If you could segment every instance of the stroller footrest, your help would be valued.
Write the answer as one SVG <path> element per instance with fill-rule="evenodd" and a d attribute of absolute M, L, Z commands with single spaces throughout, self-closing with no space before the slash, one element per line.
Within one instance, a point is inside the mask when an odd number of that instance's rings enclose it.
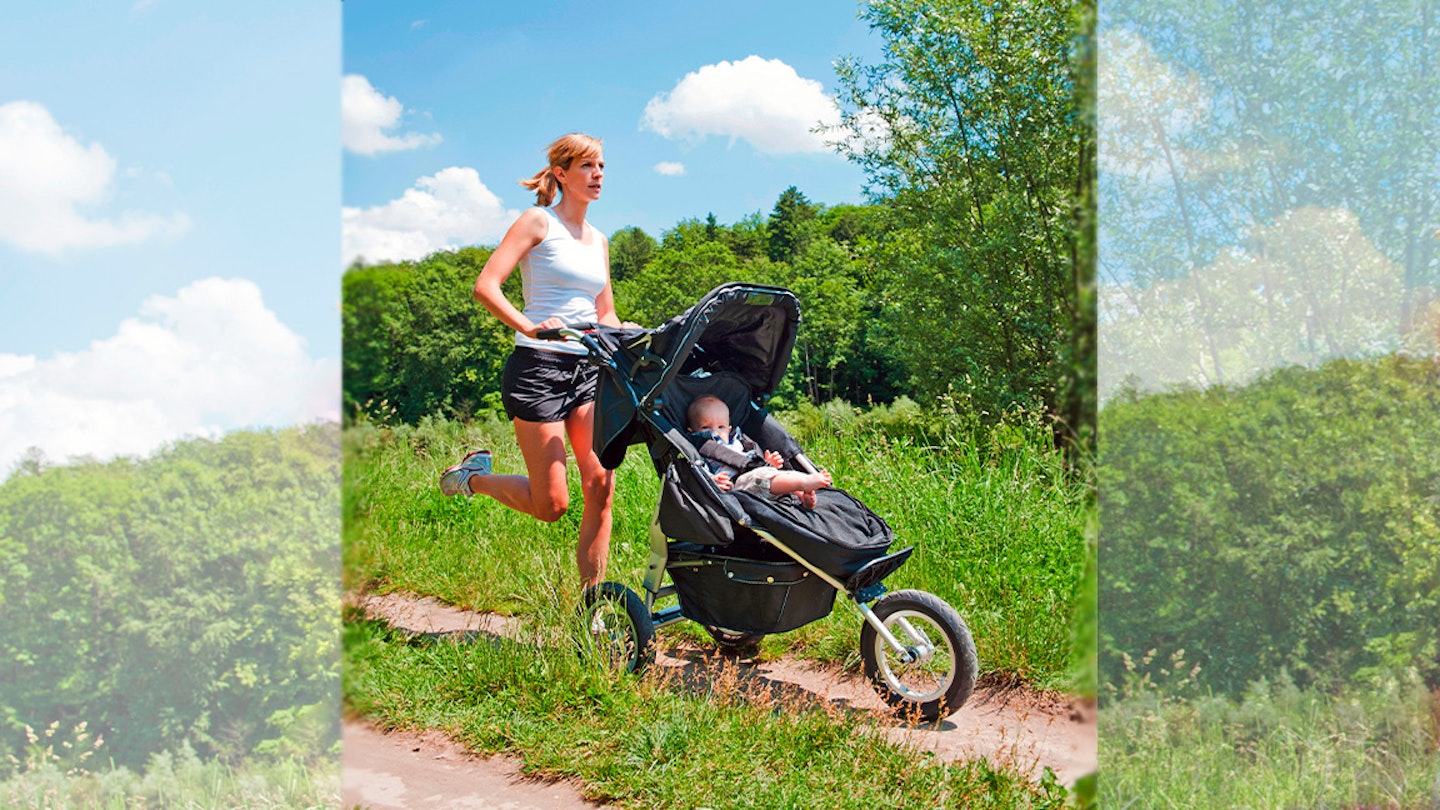
<path fill-rule="evenodd" d="M 912 546 L 871 561 L 853 575 L 844 583 L 848 593 L 855 594 L 879 583 L 886 577 L 903 565 L 914 550 Z"/>

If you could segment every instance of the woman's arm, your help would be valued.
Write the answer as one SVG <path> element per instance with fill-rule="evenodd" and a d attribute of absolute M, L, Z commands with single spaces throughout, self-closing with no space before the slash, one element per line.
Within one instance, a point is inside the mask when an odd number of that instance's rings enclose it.
<path fill-rule="evenodd" d="M 607 283 L 596 299 L 597 323 L 620 328 L 621 323 L 616 315 L 613 294 L 613 288 L 609 273 L 610 264 L 607 238 L 597 230 L 596 235 L 602 239 L 602 245 L 605 263 Z"/>
<path fill-rule="evenodd" d="M 486 262 L 474 285 L 472 296 L 507 326 L 531 337 L 541 328 L 560 325 L 550 323 L 534 324 L 506 298 L 501 289 L 502 284 L 506 281 L 522 257 L 545 237 L 548 227 L 544 213 L 537 207 L 526 210 L 508 230 L 499 245 Z"/>

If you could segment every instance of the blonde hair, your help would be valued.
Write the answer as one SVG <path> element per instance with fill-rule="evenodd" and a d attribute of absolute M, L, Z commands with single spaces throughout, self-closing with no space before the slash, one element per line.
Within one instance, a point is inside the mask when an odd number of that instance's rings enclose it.
<path fill-rule="evenodd" d="M 537 205 L 549 206 L 560 191 L 560 186 L 554 175 L 553 169 L 558 166 L 563 169 L 568 169 L 575 158 L 597 157 L 601 154 L 602 144 L 601 140 L 582 133 L 569 133 L 553 141 L 547 149 L 549 163 L 545 168 L 530 178 L 519 180 L 521 185 L 536 192 Z"/>

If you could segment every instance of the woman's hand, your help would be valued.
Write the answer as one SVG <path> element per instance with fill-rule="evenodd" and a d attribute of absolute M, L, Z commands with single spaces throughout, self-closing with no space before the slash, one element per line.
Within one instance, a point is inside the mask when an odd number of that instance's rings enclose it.
<path fill-rule="evenodd" d="M 772 450 L 765 450 L 763 456 L 765 461 L 772 466 L 776 468 L 782 468 L 785 459 L 777 452 Z"/>
<path fill-rule="evenodd" d="M 565 322 L 560 318 L 556 317 L 552 317 L 532 326 L 528 329 L 521 330 L 525 335 L 533 339 L 538 339 L 537 336 L 540 331 L 547 329 L 556 329 L 564 326 Z"/>

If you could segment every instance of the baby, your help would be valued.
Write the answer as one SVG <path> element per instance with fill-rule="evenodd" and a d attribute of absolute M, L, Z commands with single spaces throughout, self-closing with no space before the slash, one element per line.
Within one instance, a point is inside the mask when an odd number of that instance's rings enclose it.
<path fill-rule="evenodd" d="M 831 476 L 826 470 L 809 474 L 778 469 L 784 462 L 780 454 L 771 450 L 762 450 L 758 444 L 730 426 L 730 410 L 723 401 L 713 396 L 701 396 L 692 402 L 687 411 L 691 441 L 696 443 L 718 487 L 723 491 L 748 491 L 773 498 L 788 494 L 796 494 L 804 508 L 813 509 L 816 503 L 815 489 L 832 484 Z"/>

